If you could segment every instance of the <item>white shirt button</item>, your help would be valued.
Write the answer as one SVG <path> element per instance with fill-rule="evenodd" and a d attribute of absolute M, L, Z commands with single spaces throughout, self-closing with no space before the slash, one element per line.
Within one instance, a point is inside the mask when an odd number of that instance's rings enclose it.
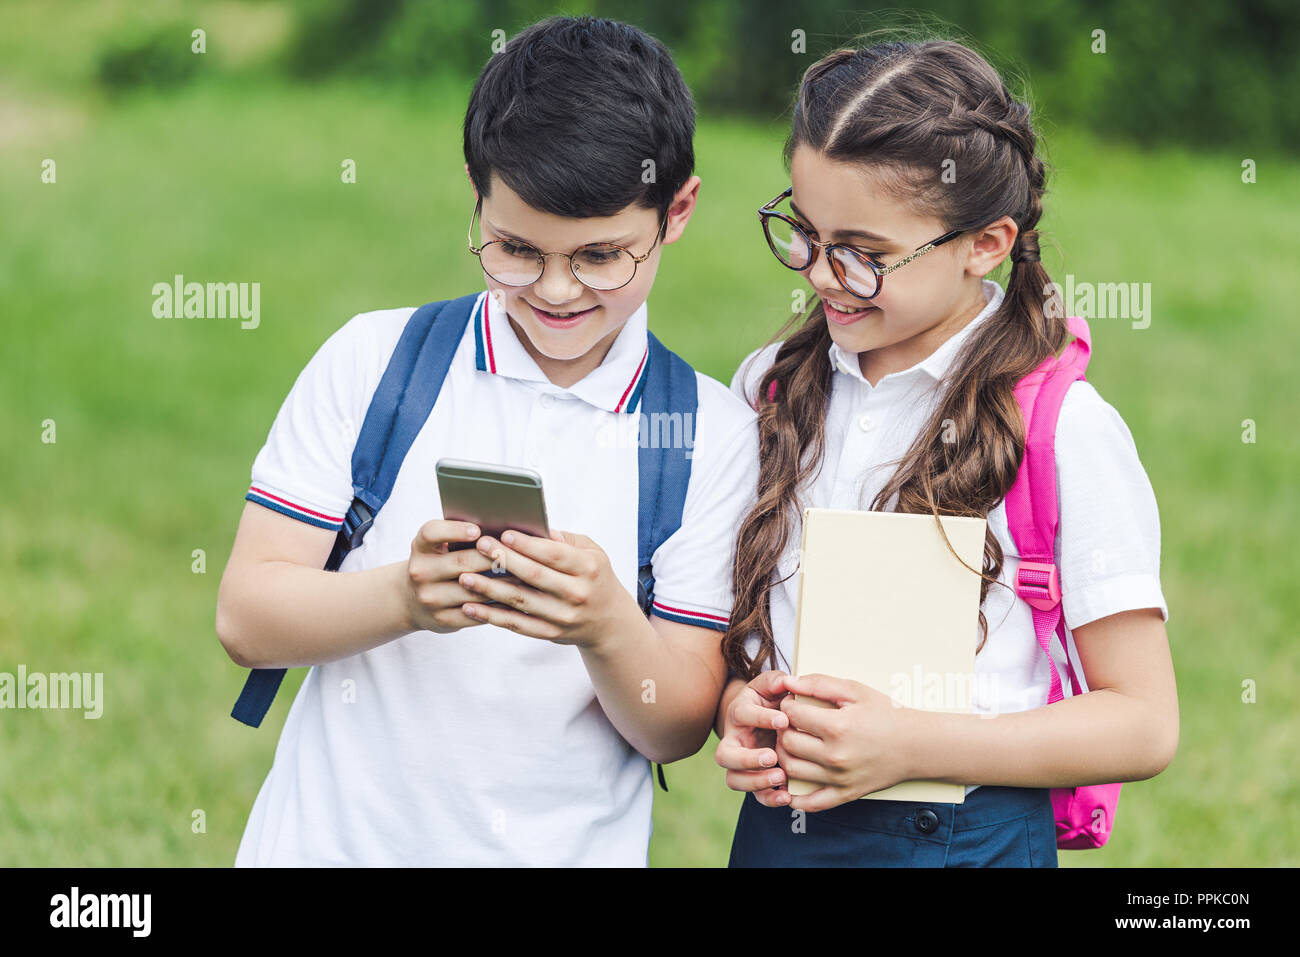
<path fill-rule="evenodd" d="M 542 408 L 549 409 L 555 404 L 556 400 L 555 396 L 550 393 L 542 393 L 539 400 Z"/>
<path fill-rule="evenodd" d="M 875 426 L 873 418 L 867 414 L 863 414 L 858 421 L 860 428 L 864 431 L 871 431 Z"/>

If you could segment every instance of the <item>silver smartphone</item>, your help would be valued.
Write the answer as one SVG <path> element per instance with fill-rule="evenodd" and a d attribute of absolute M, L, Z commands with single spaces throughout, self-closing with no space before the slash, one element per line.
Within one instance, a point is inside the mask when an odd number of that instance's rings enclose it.
<path fill-rule="evenodd" d="M 549 534 L 541 476 L 531 469 L 447 458 L 436 462 L 436 475 L 444 519 L 473 522 L 483 534 L 499 540 L 503 532 L 513 529 L 533 536 L 549 538 Z M 449 549 L 455 550 L 475 547 L 474 542 L 449 543 Z M 507 580 L 517 581 L 503 570 L 494 570 L 488 573 Z"/>

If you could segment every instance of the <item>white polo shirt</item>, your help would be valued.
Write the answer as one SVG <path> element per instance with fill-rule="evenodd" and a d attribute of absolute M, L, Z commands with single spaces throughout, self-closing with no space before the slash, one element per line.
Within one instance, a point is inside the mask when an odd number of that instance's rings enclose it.
<path fill-rule="evenodd" d="M 1166 621 L 1168 614 L 1159 579 L 1160 535 L 1156 500 L 1130 433 L 1119 414 L 1084 380 L 1068 389 L 1056 428 L 1056 464 L 1060 518 L 1056 550 L 1071 659 L 1079 667 L 1071 630 L 1100 618 L 1131 609 L 1159 608 Z M 927 358 L 908 369 L 884 376 L 874 387 L 862 376 L 857 356 L 832 345 L 829 351 L 834 373 L 826 420 L 826 454 L 821 470 L 800 495 L 804 507 L 868 509 L 940 399 L 945 376 L 970 334 L 996 312 L 1004 295 L 999 283 L 983 280 L 986 309 Z M 980 714 L 1012 713 L 1046 705 L 1050 672 L 1035 635 L 1030 608 L 1012 590 L 1019 559 L 1001 502 L 987 517 L 1005 556 L 999 585 L 990 586 L 983 608 L 990 629 L 986 643 L 975 659 L 974 713 Z M 790 671 L 799 584 L 798 562 L 801 533 L 796 528 L 774 574 L 790 577 L 772 591 L 771 616 L 780 667 Z M 752 404 L 763 374 L 771 367 L 780 343 L 751 352 L 733 378 L 732 389 Z M 1054 657 L 1067 694 L 1071 693 L 1058 641 L 1053 642 Z M 979 641 L 978 622 L 972 621 L 972 645 Z M 751 656 L 758 640 L 751 637 Z"/>
<path fill-rule="evenodd" d="M 448 635 L 416 631 L 367 652 L 310 668 L 289 712 L 271 770 L 255 800 L 235 865 L 646 865 L 653 789 L 650 765 L 606 719 L 577 649 L 482 624 Z M 531 468 L 541 473 L 550 525 L 589 536 L 606 551 L 622 585 L 636 595 L 638 462 L 636 443 L 612 438 L 636 419 L 647 354 L 647 311 L 644 303 L 622 328 L 601 365 L 569 389 L 552 385 L 524 349 L 498 302 L 482 293 L 431 414 L 404 461 L 390 498 L 363 541 L 341 565 L 343 574 L 408 559 L 412 540 L 422 523 L 441 516 L 434 464 L 443 456 Z M 337 529 L 352 499 L 350 456 L 372 396 L 412 309 L 405 308 L 359 314 L 334 333 L 300 373 L 253 465 L 249 499 L 318 527 Z M 754 413 L 719 382 L 697 373 L 699 405 L 693 431 L 692 467 L 681 528 L 653 553 L 656 614 L 724 629 L 731 606 L 733 539 L 753 489 Z"/>

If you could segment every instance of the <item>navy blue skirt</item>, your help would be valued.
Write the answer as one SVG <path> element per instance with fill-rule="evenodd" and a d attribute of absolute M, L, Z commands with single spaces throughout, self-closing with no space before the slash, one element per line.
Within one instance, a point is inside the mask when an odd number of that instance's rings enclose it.
<path fill-rule="evenodd" d="M 1048 789 L 981 786 L 968 795 L 963 804 L 870 800 L 854 800 L 826 811 L 799 814 L 788 807 L 766 808 L 747 792 L 740 812 L 729 860 L 730 867 L 1058 867 L 1054 815 Z"/>

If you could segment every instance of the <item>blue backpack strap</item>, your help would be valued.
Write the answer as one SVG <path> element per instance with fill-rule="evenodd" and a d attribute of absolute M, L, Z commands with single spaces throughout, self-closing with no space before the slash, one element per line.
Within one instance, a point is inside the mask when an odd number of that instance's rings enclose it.
<path fill-rule="evenodd" d="M 654 585 L 652 558 L 655 550 L 680 527 L 691 470 L 690 448 L 663 447 L 659 441 L 660 435 L 692 436 L 698 404 L 696 373 L 686 362 L 663 346 L 652 333 L 647 332 L 649 353 L 639 412 L 646 416 L 641 427 L 649 431 L 638 451 L 638 603 L 648 617 L 653 603 Z M 682 417 L 679 428 L 673 428 L 673 419 L 656 420 L 656 414 Z M 668 791 L 663 768 L 661 764 L 657 766 L 659 786 Z"/>
<path fill-rule="evenodd" d="M 658 440 L 661 435 L 691 435 L 698 404 L 696 373 L 686 362 L 663 346 L 652 333 L 647 332 L 649 354 L 639 412 L 646 416 L 642 427 L 648 430 L 648 437 L 639 448 L 638 547 L 638 603 L 648 616 L 653 602 L 654 582 L 651 560 L 655 550 L 680 527 L 691 470 L 690 448 L 662 448 Z M 679 429 L 672 428 L 672 420 L 657 420 L 655 414 L 684 417 Z M 662 421 L 669 423 L 665 428 L 658 428 Z"/>
<path fill-rule="evenodd" d="M 408 320 L 368 408 L 351 460 L 354 497 L 324 569 L 335 572 L 349 552 L 359 546 L 388 497 L 406 454 L 432 410 L 474 308 L 484 293 L 475 293 L 453 300 L 429 303 L 416 310 Z M 260 726 L 282 682 L 287 669 L 252 669 L 230 715 L 253 728 Z"/>

